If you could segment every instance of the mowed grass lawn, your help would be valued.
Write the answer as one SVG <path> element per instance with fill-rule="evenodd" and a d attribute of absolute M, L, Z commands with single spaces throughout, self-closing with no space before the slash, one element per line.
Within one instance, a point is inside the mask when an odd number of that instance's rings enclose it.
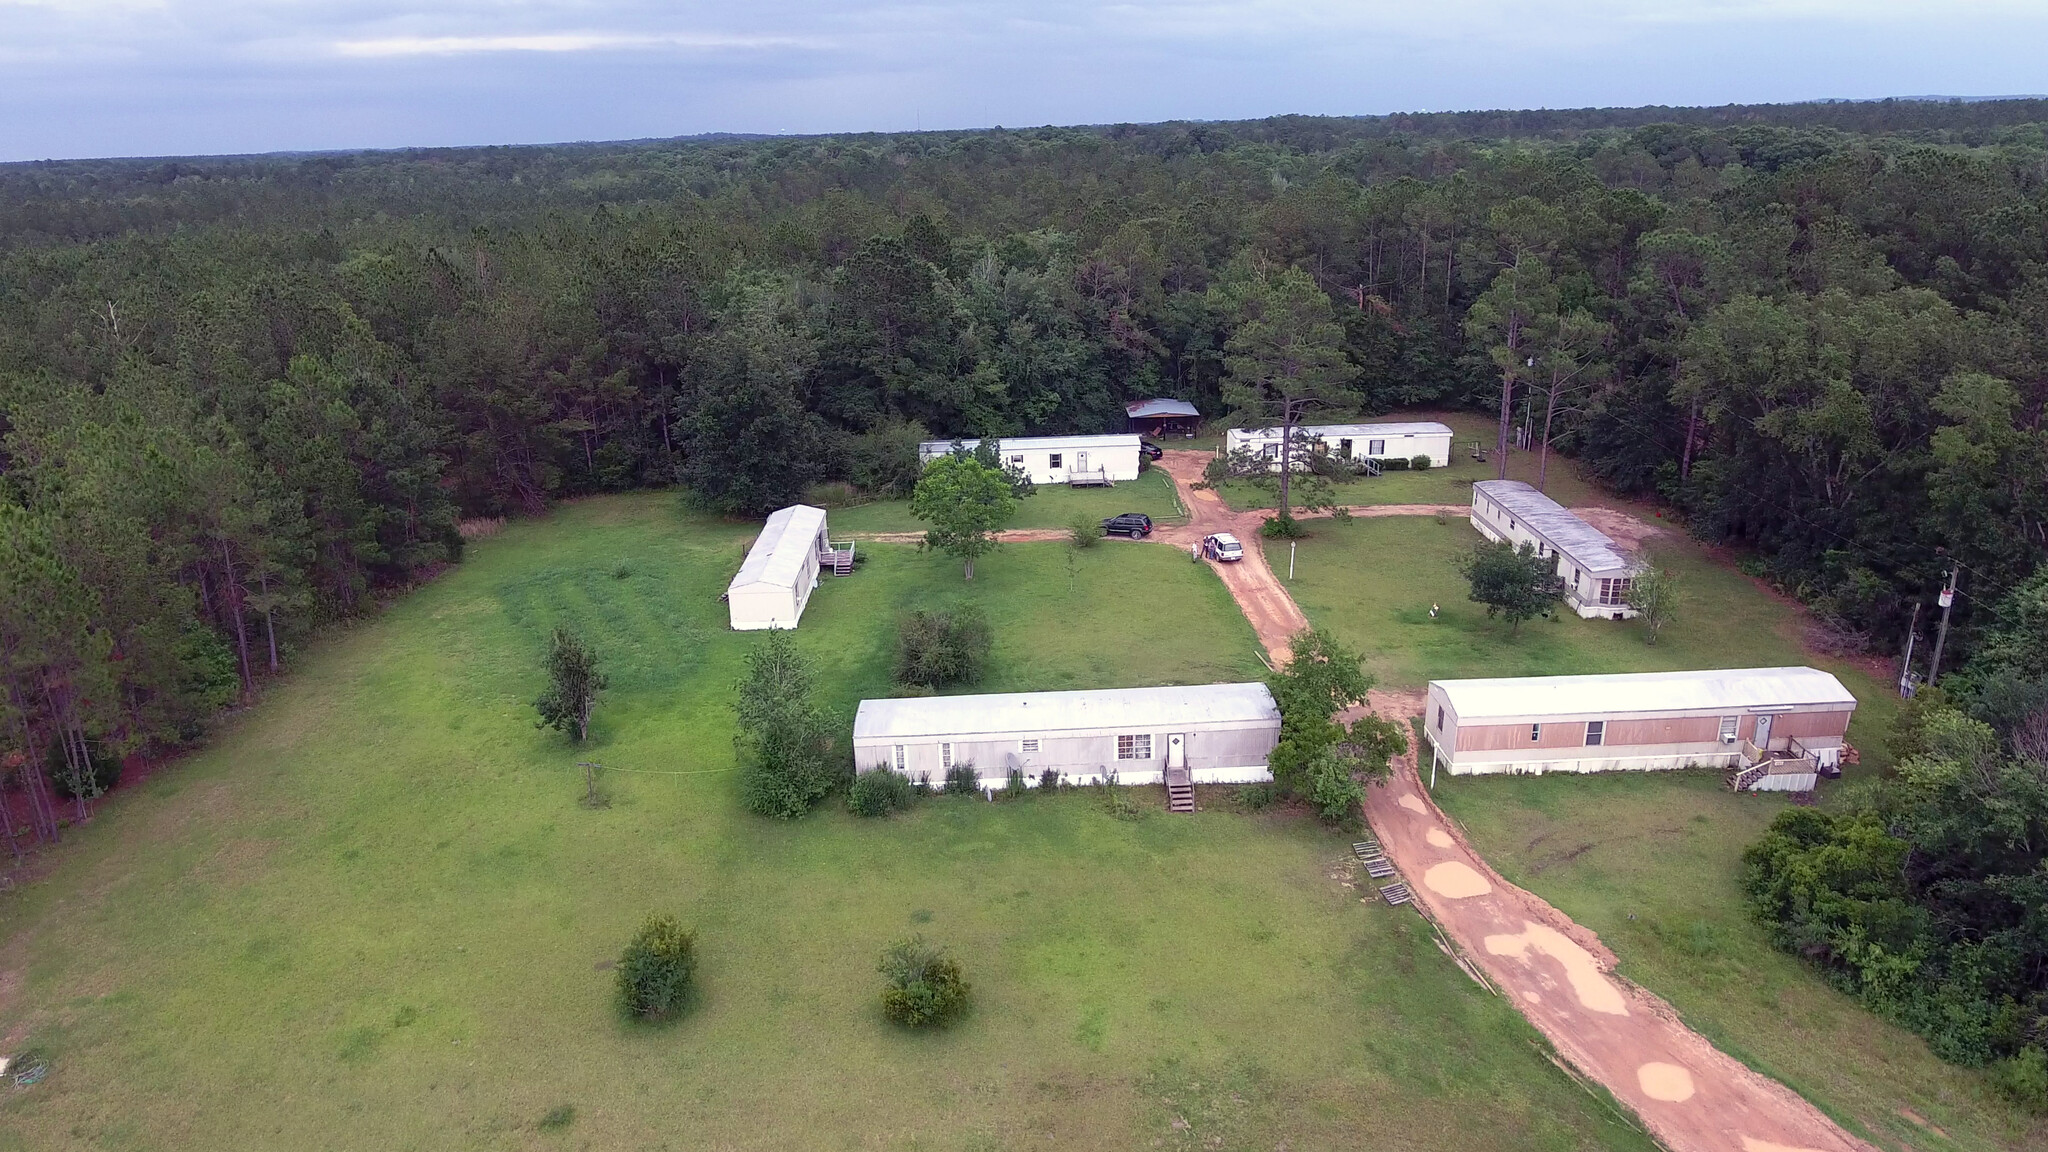
<path fill-rule="evenodd" d="M 206 751 L 117 796 L 61 849 L 48 875 L 0 896 L 0 1034 L 51 1053 L 54 1073 L 36 1088 L 0 1094 L 0 1148 L 1184 1149 L 1649 1149 L 1645 1140 L 1547 1062 L 1527 1024 L 1447 963 L 1414 913 L 1369 903 L 1342 883 L 1346 838 L 1288 813 L 1239 814 L 1214 799 L 1196 816 L 1113 821 L 1090 792 L 1000 804 L 939 798 L 890 821 L 857 821 L 837 806 L 788 825 L 749 817 L 737 807 L 728 701 L 751 637 L 727 632 L 719 596 L 754 528 L 685 514 L 671 494 L 580 502 L 475 546 L 468 561 L 372 621 L 326 640 Z M 1072 557 L 1062 544 L 1006 546 L 966 585 L 951 560 L 879 545 L 856 576 L 820 587 L 797 635 L 835 709 L 884 690 L 894 614 L 911 606 L 979 602 L 998 636 L 990 690 L 1207 681 L 1256 675 L 1253 636 L 1212 574 L 1164 546 L 1110 544 Z M 613 1009 L 610 964 L 641 916 L 672 911 L 699 930 L 702 1000 L 666 1028 L 625 1023 Z M 875 959 L 883 944 L 914 929 L 957 950 L 976 988 L 972 1013 L 949 1033 L 909 1035 L 880 1019 Z M 534 728 L 529 706 L 548 629 L 574 625 L 602 651 L 613 680 L 587 748 Z M 583 809 L 577 759 L 603 761 L 610 808 Z"/>
<path fill-rule="evenodd" d="M 1452 427 L 1454 434 L 1449 466 L 1421 471 L 1388 471 L 1377 477 L 1356 477 L 1334 483 L 1336 502 L 1343 505 L 1444 504 L 1470 505 L 1472 483 L 1499 477 L 1493 454 L 1498 428 L 1494 419 L 1478 413 L 1425 411 L 1379 415 L 1366 418 L 1315 418 L 1314 423 L 1435 421 Z M 1544 477 L 1544 492 L 1566 506 L 1613 503 L 1595 487 L 1578 476 L 1572 461 L 1553 453 Z M 1277 507 L 1277 492 L 1244 480 L 1230 480 L 1220 490 L 1228 506 L 1239 511 Z M 1539 458 L 1535 452 L 1513 451 L 1509 458 L 1509 478 L 1536 484 L 1539 478 Z M 1471 444 L 1483 443 L 1488 459 L 1484 463 L 1471 458 Z"/>
<path fill-rule="evenodd" d="M 1435 797 L 1493 866 L 1599 934 L 1621 959 L 1621 972 L 1670 1000 L 1690 1023 L 1731 1053 L 1792 1086 L 1849 1126 L 1889 1148 L 1993 1148 L 2048 1145 L 2048 1136 L 1991 1095 L 1979 1074 L 1943 1064 L 1912 1034 L 1885 1024 L 1769 944 L 1742 908 L 1740 855 L 1787 802 L 1726 791 L 1719 772 L 1508 778 L 1438 778 Z M 1814 664 L 1834 672 L 1860 699 L 1849 738 L 1865 756 L 1850 780 L 1881 770 L 1883 736 L 1896 711 L 1896 695 L 1857 667 L 1803 652 L 1796 612 L 1676 533 L 1651 540 L 1652 557 L 1679 576 L 1686 593 L 1680 617 L 1652 648 L 1643 644 L 1640 624 L 1561 617 L 1528 621 L 1517 636 L 1471 601 L 1454 560 L 1480 538 L 1463 518 L 1405 517 L 1312 523 L 1313 538 L 1299 543 L 1292 591 L 1311 619 L 1360 648 L 1383 686 L 1418 689 L 1429 679 Z M 1287 572 L 1287 544 L 1267 542 L 1267 555 L 1278 573 Z M 1903 1107 L 1948 1133 L 1946 1140 L 1899 1113 Z"/>
<path fill-rule="evenodd" d="M 1160 522 L 1170 522 L 1184 514 L 1177 502 L 1171 481 L 1161 469 L 1149 468 L 1135 480 L 1119 482 L 1112 487 L 1071 488 L 1064 485 L 1037 485 L 1033 495 L 1018 501 L 1017 513 L 1008 526 L 1015 529 L 1066 528 L 1079 518 L 1095 522 L 1126 512 L 1143 513 Z M 929 526 L 910 515 L 908 500 L 891 500 L 828 511 L 828 524 L 833 534 L 922 532 Z"/>

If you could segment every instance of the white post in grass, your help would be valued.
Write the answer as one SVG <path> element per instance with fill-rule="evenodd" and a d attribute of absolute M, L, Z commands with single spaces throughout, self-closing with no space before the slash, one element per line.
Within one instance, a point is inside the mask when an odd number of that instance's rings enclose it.
<path fill-rule="evenodd" d="M 1290 542 L 1290 548 L 1289 581 L 1293 581 L 1295 569 L 1295 552 L 1297 545 L 1295 542 Z"/>

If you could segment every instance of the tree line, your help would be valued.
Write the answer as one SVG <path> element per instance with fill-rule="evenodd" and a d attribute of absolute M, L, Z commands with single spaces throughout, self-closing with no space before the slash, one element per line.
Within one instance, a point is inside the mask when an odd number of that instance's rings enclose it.
<path fill-rule="evenodd" d="M 1499 415 L 1501 444 L 1567 458 L 1621 492 L 1662 500 L 1704 537 L 1752 549 L 1765 572 L 1857 643 L 1891 646 L 1952 565 L 1964 572 L 1949 650 L 1967 660 L 1988 628 L 2013 615 L 2048 542 L 2048 118 L 2037 101 L 1333 119 L 198 160 L 74 162 L 0 167 L 0 685 L 17 762 L 57 761 L 89 793 L 92 760 L 176 747 L 282 667 L 312 632 L 460 559 L 463 519 L 533 513 L 564 496 L 676 483 L 714 511 L 756 516 L 830 480 L 908 496 L 920 438 L 1120 429 L 1126 399 L 1177 395 L 1219 418 L 1367 414 L 1414 406 L 1473 407 Z M 2048 700 L 2041 676 L 2004 675 L 1992 721 L 2006 731 Z"/>

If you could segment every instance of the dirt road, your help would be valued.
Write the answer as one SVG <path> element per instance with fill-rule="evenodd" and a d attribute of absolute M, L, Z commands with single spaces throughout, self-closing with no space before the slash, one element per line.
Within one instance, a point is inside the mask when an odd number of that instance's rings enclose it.
<path fill-rule="evenodd" d="M 1850 1136 L 1794 1092 L 1738 1063 L 1682 1023 L 1666 1002 L 1612 974 L 1615 959 L 1596 936 L 1535 896 L 1506 882 L 1473 851 L 1420 785 L 1412 756 L 1403 757 L 1388 785 L 1369 789 L 1364 813 L 1418 900 L 1466 956 L 1552 1043 L 1565 1060 L 1626 1104 L 1671 1152 L 1876 1152 L 1871 1146 Z M 1246 544 L 1244 562 L 1215 565 L 1276 665 L 1286 659 L 1288 638 L 1308 623 L 1256 546 L 1265 512 L 1232 513 L 1215 492 L 1192 489 L 1209 457 L 1205 452 L 1168 451 L 1163 461 L 1192 517 L 1188 526 L 1156 532 L 1153 539 L 1187 548 L 1211 532 L 1230 531 Z M 1368 706 L 1391 719 L 1404 720 L 1423 711 L 1422 693 L 1374 692 Z M 1353 515 L 1434 515 L 1439 505 L 1354 508 Z"/>

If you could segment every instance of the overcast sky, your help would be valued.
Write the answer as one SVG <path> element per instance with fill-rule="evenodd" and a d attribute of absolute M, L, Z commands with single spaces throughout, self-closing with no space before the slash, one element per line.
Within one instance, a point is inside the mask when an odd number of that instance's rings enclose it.
<path fill-rule="evenodd" d="M 1290 112 L 1340 114 L 1476 108 L 1752 102 L 1894 95 L 1985 95 L 2048 92 L 2048 0 L 1131 0 L 1119 4 L 1058 0 L 750 0 L 660 3 L 643 0 L 0 0 L 0 160 L 638 138 L 721 131 L 778 133 L 1243 118 Z"/>

